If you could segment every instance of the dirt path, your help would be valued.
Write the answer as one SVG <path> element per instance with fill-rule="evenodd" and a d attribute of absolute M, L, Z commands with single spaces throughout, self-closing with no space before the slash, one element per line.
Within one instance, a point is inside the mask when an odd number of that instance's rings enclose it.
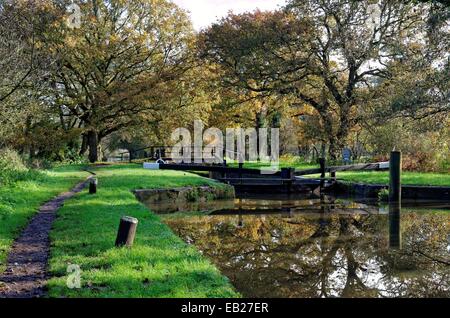
<path fill-rule="evenodd" d="M 50 243 L 49 234 L 58 209 L 63 205 L 64 201 L 72 197 L 83 189 L 88 184 L 90 177 L 86 181 L 82 182 L 76 186 L 70 191 L 62 194 L 52 200 L 41 206 L 39 211 L 32 219 L 28 225 L 23 231 L 20 236 L 14 243 L 8 257 L 7 268 L 3 274 L 0 274 L 0 298 L 23 298 L 42 297 L 45 292 L 44 288 L 48 276 L 47 269 L 50 247 Z"/>

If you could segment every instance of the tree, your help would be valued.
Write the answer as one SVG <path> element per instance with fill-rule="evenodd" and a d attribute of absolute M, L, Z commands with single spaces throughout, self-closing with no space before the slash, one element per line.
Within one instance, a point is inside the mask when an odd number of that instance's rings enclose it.
<path fill-rule="evenodd" d="M 0 126 L 0 147 L 13 147 L 23 154 L 28 148 L 33 157 L 33 145 L 40 136 L 34 131 L 34 127 L 41 130 L 45 127 L 56 127 L 45 101 L 39 99 L 39 92 L 43 90 L 47 84 L 45 80 L 49 75 L 52 69 L 52 61 L 50 57 L 39 49 L 45 32 L 57 18 L 51 0 L 36 1 L 26 0 L 15 1 L 0 0 Z M 47 131 L 46 137 L 41 140 L 40 148 L 53 143 Z M 61 136 L 53 132 L 51 137 Z"/>
<path fill-rule="evenodd" d="M 441 117 L 450 114 L 450 60 L 448 54 L 450 50 L 450 32 L 448 27 L 450 19 L 450 6 L 433 1 L 429 6 L 429 10 L 424 18 L 426 22 L 422 31 L 424 41 L 418 41 L 407 47 L 410 52 L 407 58 L 396 63 L 394 70 L 396 75 L 384 82 L 386 93 L 379 97 L 379 105 L 388 104 L 387 109 L 378 112 L 385 117 L 407 117 L 419 120 L 428 117 Z M 384 99 L 384 104 L 380 99 Z"/>
<path fill-rule="evenodd" d="M 0 0 L 0 55 L 2 58 L 0 60 L 0 103 L 4 103 L 10 97 L 19 90 L 23 88 L 29 88 L 35 84 L 39 84 L 38 78 L 41 78 L 49 67 L 49 60 L 39 52 L 37 48 L 40 36 L 52 21 L 53 17 L 53 13 L 49 8 L 49 1 L 34 1 L 24 0 L 18 1 Z"/>
<path fill-rule="evenodd" d="M 322 127 L 328 139 L 330 158 L 336 159 L 345 142 L 351 128 L 358 119 L 357 106 L 363 104 L 366 97 L 366 92 L 375 89 L 377 79 L 390 77 L 390 62 L 404 57 L 404 43 L 415 39 L 413 31 L 422 21 L 423 7 L 404 2 L 382 1 L 350 1 L 346 0 L 334 1 L 299 1 L 291 0 L 283 12 L 265 13 L 258 12 L 240 15 L 231 15 L 211 27 L 202 34 L 200 50 L 203 56 L 225 68 L 223 84 L 240 87 L 265 94 L 284 95 L 292 95 L 298 100 L 297 105 L 308 104 L 316 110 L 321 120 Z"/>
<path fill-rule="evenodd" d="M 0 103 L 4 102 L 10 96 L 18 89 L 31 73 L 33 69 L 34 55 L 34 43 L 29 39 L 33 37 L 32 30 L 33 26 L 24 15 L 19 14 L 20 10 L 16 10 L 16 5 L 9 1 L 1 1 L 0 2 L 0 56 L 2 56 L 0 63 L 1 76 L 0 83 Z"/>
<path fill-rule="evenodd" d="M 97 150 L 100 141 L 112 133 L 138 122 L 145 115 L 164 108 L 173 91 L 173 87 L 182 75 L 191 67 L 189 49 L 193 39 L 193 31 L 185 13 L 173 4 L 164 0 L 140 0 L 124 1 L 89 0 L 81 4 L 81 28 L 69 29 L 61 19 L 52 32 L 48 32 L 44 47 L 57 59 L 58 67 L 52 78 L 54 95 L 52 104 L 59 110 L 63 125 L 67 130 L 78 127 L 83 129 L 83 139 L 80 154 L 89 149 L 89 160 L 94 163 L 98 158 Z"/>

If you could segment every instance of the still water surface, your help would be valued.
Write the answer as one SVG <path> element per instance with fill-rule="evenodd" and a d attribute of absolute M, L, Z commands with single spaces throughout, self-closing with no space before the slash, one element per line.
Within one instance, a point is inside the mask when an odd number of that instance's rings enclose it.
<path fill-rule="evenodd" d="M 383 207 L 355 202 L 351 200 L 326 197 L 321 199 L 305 198 L 284 198 L 274 197 L 270 199 L 249 198 L 214 202 L 210 204 L 176 206 L 164 204 L 150 207 L 153 211 L 163 213 L 163 219 L 186 243 L 194 245 L 218 267 L 244 297 L 450 297 L 450 203 L 429 204 L 424 208 L 412 203 L 412 207 Z"/>

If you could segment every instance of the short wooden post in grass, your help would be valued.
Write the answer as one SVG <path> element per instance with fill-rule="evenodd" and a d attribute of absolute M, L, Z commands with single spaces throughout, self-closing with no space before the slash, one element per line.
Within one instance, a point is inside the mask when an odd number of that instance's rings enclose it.
<path fill-rule="evenodd" d="M 401 202 L 401 181 L 402 159 L 402 155 L 400 151 L 392 151 L 390 158 L 390 175 L 389 198 L 389 202 Z"/>
<path fill-rule="evenodd" d="M 126 216 L 125 216 L 121 218 L 115 244 L 116 247 L 121 247 L 123 246 L 132 247 L 134 242 L 137 227 L 138 221 L 137 219 L 132 217 Z"/>
<path fill-rule="evenodd" d="M 91 194 L 95 194 L 97 193 L 97 189 L 98 181 L 96 178 L 92 178 L 91 180 L 90 178 L 89 187 L 89 193 Z"/>

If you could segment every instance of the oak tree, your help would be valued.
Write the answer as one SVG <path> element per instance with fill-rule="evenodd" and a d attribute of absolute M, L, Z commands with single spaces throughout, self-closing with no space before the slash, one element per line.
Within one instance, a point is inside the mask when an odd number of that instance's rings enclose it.
<path fill-rule="evenodd" d="M 70 128 L 83 128 L 83 141 L 80 153 L 85 153 L 89 148 L 89 160 L 94 163 L 98 158 L 97 150 L 100 141 L 111 133 L 137 123 L 141 117 L 155 110 L 164 109 L 166 100 L 170 98 L 173 84 L 191 67 L 189 50 L 193 37 L 191 25 L 185 13 L 172 3 L 164 0 L 133 0 L 129 1 L 113 0 L 89 0 L 80 4 L 81 12 L 80 28 L 69 28 L 62 19 L 49 34 L 45 44 L 47 50 L 57 59 L 58 67 L 52 79 L 54 95 L 52 103 L 59 111 L 64 125 Z"/>
<path fill-rule="evenodd" d="M 364 104 L 367 91 L 376 88 L 377 79 L 391 77 L 389 69 L 391 61 L 403 58 L 405 41 L 415 41 L 414 32 L 421 22 L 424 8 L 407 2 L 379 1 L 353 1 L 349 0 L 331 1 L 289 1 L 284 11 L 262 13 L 260 12 L 237 15 L 230 15 L 202 33 L 200 51 L 203 56 L 225 68 L 223 81 L 224 85 L 240 87 L 267 95 L 292 95 L 298 100 L 294 105 L 309 105 L 315 109 L 321 120 L 322 127 L 328 139 L 330 157 L 335 160 L 344 145 L 350 130 L 358 118 L 357 106 Z"/>

